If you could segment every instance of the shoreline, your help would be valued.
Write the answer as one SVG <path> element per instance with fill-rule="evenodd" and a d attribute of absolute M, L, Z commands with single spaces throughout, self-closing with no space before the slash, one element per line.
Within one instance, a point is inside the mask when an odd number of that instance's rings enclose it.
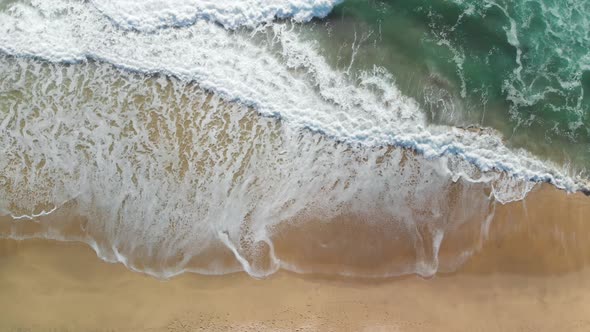
<path fill-rule="evenodd" d="M 490 259 L 499 255 L 512 264 L 480 265 L 474 270 L 502 267 L 501 272 L 520 271 L 519 263 L 526 262 L 528 274 L 534 270 L 562 273 L 576 271 L 590 263 L 590 244 L 576 239 L 590 233 L 590 226 L 585 225 L 585 216 L 590 215 L 590 200 L 581 193 L 569 193 L 550 184 L 540 184 L 532 189 L 524 200 L 503 204 L 496 201 L 480 214 L 475 214 L 463 219 L 462 214 L 474 209 L 463 197 L 449 199 L 449 214 L 430 222 L 424 218 L 409 231 L 400 227 L 390 216 L 373 211 L 365 214 L 341 214 L 331 219 L 309 216 L 300 219 L 286 220 L 269 229 L 271 243 L 262 243 L 245 264 L 268 272 L 260 275 L 250 274 L 253 278 L 268 278 L 279 271 L 330 278 L 382 280 L 413 275 L 429 278 L 437 275 L 464 271 L 478 262 L 477 256 L 488 255 Z M 104 244 L 108 244 L 107 239 L 96 236 L 86 231 L 87 218 L 71 216 L 66 211 L 33 221 L 18 221 L 0 216 L 0 241 L 7 239 L 22 241 L 43 240 L 80 244 L 92 249 L 97 257 L 109 263 L 120 263 L 130 270 L 164 280 L 187 274 L 218 276 L 245 271 L 243 258 L 221 243 L 213 246 L 196 256 L 187 256 L 180 250 L 171 260 L 157 261 L 157 252 L 149 257 L 106 254 Z M 535 251 L 541 259 L 532 261 L 522 253 Z M 452 218 L 461 218 L 462 222 L 454 223 Z M 548 246 L 557 250 L 547 250 Z"/>
<path fill-rule="evenodd" d="M 473 256 L 455 272 L 438 274 L 426 279 L 414 275 L 395 278 L 377 279 L 346 278 L 335 276 L 303 275 L 282 271 L 262 280 L 252 278 L 243 272 L 220 276 L 206 276 L 189 273 L 163 280 L 129 270 L 120 264 L 102 262 L 89 247 L 80 243 L 62 243 L 46 240 L 0 240 L 0 293 L 0 331 L 62 331 L 225 331 L 229 330 L 252 331 L 417 331 L 432 329 L 439 331 L 587 331 L 590 327 L 590 251 L 584 239 L 590 228 L 584 217 L 590 215 L 590 200 L 580 194 L 567 194 L 545 186 L 531 192 L 525 201 L 499 206 L 489 229 L 487 239 Z"/>
<path fill-rule="evenodd" d="M 412 276 L 372 282 L 337 278 L 328 279 L 282 272 L 263 280 L 256 280 L 243 273 L 212 277 L 187 274 L 164 281 L 127 270 L 121 264 L 109 264 L 96 259 L 91 251 L 81 245 L 52 243 L 45 241 L 10 243 L 2 241 L 3 274 L 0 278 L 0 289 L 4 295 L 0 300 L 0 331 L 294 331 L 422 331 L 426 330 L 449 331 L 587 331 L 590 326 L 590 281 L 590 269 L 564 275 L 526 276 L 504 273 L 493 273 L 477 275 L 467 273 L 439 276 L 428 279 Z"/>

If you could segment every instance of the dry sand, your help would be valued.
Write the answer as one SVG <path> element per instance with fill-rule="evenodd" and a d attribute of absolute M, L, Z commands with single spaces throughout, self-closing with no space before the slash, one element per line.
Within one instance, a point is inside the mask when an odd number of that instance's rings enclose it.
<path fill-rule="evenodd" d="M 243 273 L 211 277 L 187 274 L 168 280 L 160 280 L 128 270 L 120 264 L 111 264 L 100 261 L 92 250 L 83 244 L 33 240 L 20 241 L 0 240 L 0 331 L 295 331 L 590 331 L 590 269 L 586 268 L 590 259 L 590 198 L 579 195 L 568 195 L 547 186 L 530 194 L 526 201 L 500 207 L 490 229 L 489 237 L 481 249 L 457 272 L 424 279 L 414 276 L 382 280 L 364 280 L 305 276 L 282 272 L 264 280 L 255 280 Z"/>

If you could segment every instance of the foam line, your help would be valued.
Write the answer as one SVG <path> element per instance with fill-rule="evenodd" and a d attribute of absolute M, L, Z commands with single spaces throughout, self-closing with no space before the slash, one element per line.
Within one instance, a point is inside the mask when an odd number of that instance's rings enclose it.
<path fill-rule="evenodd" d="M 242 0 L 238 1 L 232 0 L 173 0 L 169 1 L 155 0 L 92 0 L 93 5 L 120 26 L 127 29 L 135 29 L 145 31 L 152 31 L 165 27 L 180 27 L 192 25 L 199 20 L 205 20 L 218 23 L 226 28 L 233 29 L 241 27 L 255 27 L 262 24 L 271 22 L 276 19 L 291 19 L 297 22 L 306 22 L 312 19 L 325 17 L 332 9 L 336 5 L 344 0 Z"/>

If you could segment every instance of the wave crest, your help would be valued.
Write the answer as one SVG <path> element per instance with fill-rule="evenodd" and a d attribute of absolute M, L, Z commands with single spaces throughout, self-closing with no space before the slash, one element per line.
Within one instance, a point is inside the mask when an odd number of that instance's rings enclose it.
<path fill-rule="evenodd" d="M 305 22 L 315 18 L 321 18 L 327 15 L 337 3 L 343 0 L 247 0 L 174 0 L 170 1 L 154 0 L 93 0 L 94 5 L 104 14 L 114 21 L 120 26 L 129 29 L 135 29 L 145 31 L 153 31 L 163 27 L 180 27 L 194 24 L 197 20 L 205 20 L 218 23 L 226 28 L 233 29 L 241 27 L 255 27 L 261 24 L 271 22 L 276 19 L 291 19 L 297 22 Z"/>

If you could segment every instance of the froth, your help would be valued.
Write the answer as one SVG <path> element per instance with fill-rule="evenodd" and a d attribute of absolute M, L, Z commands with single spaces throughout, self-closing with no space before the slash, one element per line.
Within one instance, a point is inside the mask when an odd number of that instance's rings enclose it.
<path fill-rule="evenodd" d="M 104 260 L 122 262 L 131 268 L 165 278 L 186 271 L 215 274 L 243 270 L 254 276 L 263 277 L 283 267 L 297 271 L 379 276 L 413 273 L 428 275 L 455 265 L 472 246 L 457 248 L 445 259 L 439 259 L 439 249 L 454 230 L 469 225 L 477 228 L 491 212 L 494 200 L 489 198 L 489 185 L 453 179 L 446 170 L 459 160 L 426 160 L 406 150 L 384 146 L 369 148 L 358 145 L 340 144 L 317 133 L 292 129 L 276 119 L 261 117 L 240 104 L 228 103 L 190 84 L 170 77 L 149 77 L 122 72 L 104 64 L 48 65 L 35 60 L 0 58 L 0 88 L 7 93 L 0 100 L 2 112 L 0 145 L 11 148 L 2 151 L 0 181 L 0 236 L 12 238 L 39 237 L 87 242 Z M 373 256 L 377 243 L 389 256 Z M 490 176 L 473 171 L 468 174 L 475 180 Z M 311 249 L 316 255 L 304 254 Z"/>
<path fill-rule="evenodd" d="M 320 18 L 325 16 L 331 11 L 332 7 L 343 0 L 275 0 L 271 1 L 263 0 L 180 0 L 165 1 L 158 0 L 94 0 L 93 5 L 123 28 L 152 31 L 162 27 L 191 25 L 200 20 L 212 21 L 233 29 L 244 26 L 249 27 L 255 27 L 261 24 L 271 22 L 275 19 L 284 19 L 288 18 L 298 22 L 308 21 L 315 17 Z"/>
<path fill-rule="evenodd" d="M 0 48 L 9 54 L 34 56 L 57 62 L 96 59 L 122 67 L 148 73 L 158 72 L 176 76 L 185 81 L 196 81 L 200 86 L 225 98 L 253 107 L 263 115 L 278 116 L 294 128 L 307 128 L 339 140 L 371 146 L 392 144 L 413 149 L 429 158 L 453 155 L 475 165 L 482 171 L 501 171 L 516 179 L 537 182 L 550 182 L 558 187 L 574 191 L 584 187 L 582 180 L 556 166 L 538 159 L 523 150 L 516 151 L 505 146 L 499 136 L 488 131 L 472 132 L 449 127 L 428 125 L 424 115 L 415 101 L 401 94 L 390 75 L 380 68 L 354 76 L 330 67 L 322 56 L 319 46 L 314 43 L 301 40 L 297 27 L 286 23 L 278 23 L 250 32 L 233 32 L 206 21 L 199 21 L 181 29 L 162 29 L 154 33 L 122 30 L 91 5 L 75 1 L 33 2 L 32 6 L 18 4 L 2 15 L 0 26 Z M 453 169 L 454 174 L 461 174 L 462 170 Z"/>

